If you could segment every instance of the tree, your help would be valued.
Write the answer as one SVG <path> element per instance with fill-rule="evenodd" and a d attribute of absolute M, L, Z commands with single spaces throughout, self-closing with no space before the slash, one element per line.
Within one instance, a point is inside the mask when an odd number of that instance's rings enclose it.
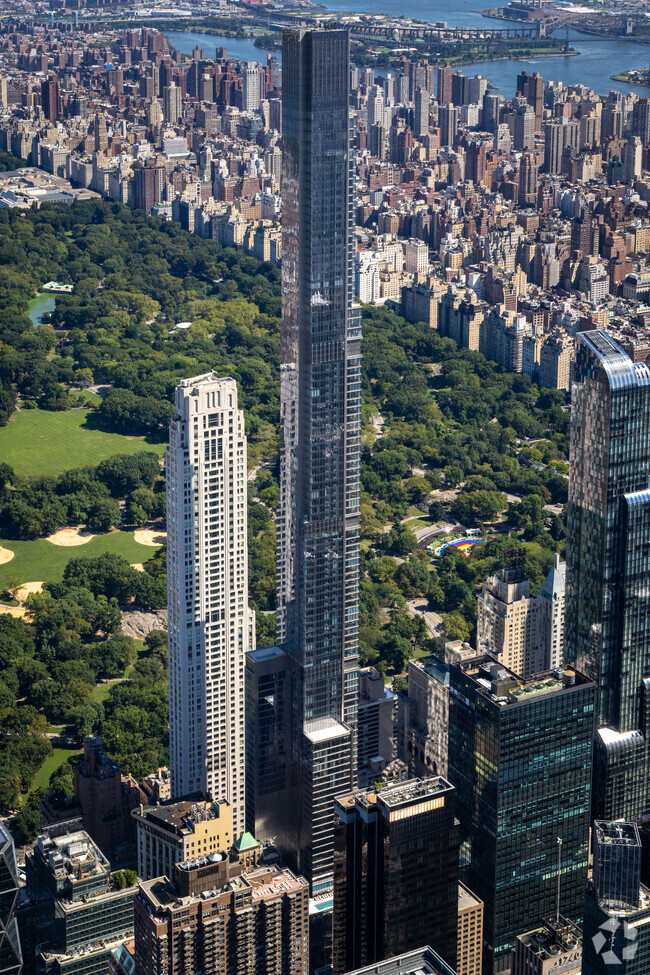
<path fill-rule="evenodd" d="M 405 525 L 401 524 L 397 524 L 389 531 L 384 540 L 384 548 L 399 557 L 405 558 L 413 552 L 417 547 L 417 539 L 414 533 Z"/>
<path fill-rule="evenodd" d="M 128 868 L 113 872 L 111 875 L 111 884 L 115 889 L 120 890 L 134 886 L 138 883 L 138 874 L 133 870 Z"/>
<path fill-rule="evenodd" d="M 443 630 L 448 641 L 457 641 L 468 642 L 470 635 L 470 629 L 464 617 L 457 612 L 443 614 Z"/>
<path fill-rule="evenodd" d="M 56 796 L 71 797 L 74 795 L 74 783 L 73 768 L 69 761 L 66 761 L 56 770 L 51 774 L 49 782 L 49 789 L 50 793 Z"/>
<path fill-rule="evenodd" d="M 121 525 L 121 515 L 118 503 L 112 499 L 99 499 L 92 504 L 88 512 L 88 526 L 92 529 L 99 532 L 109 532 L 112 528 Z"/>

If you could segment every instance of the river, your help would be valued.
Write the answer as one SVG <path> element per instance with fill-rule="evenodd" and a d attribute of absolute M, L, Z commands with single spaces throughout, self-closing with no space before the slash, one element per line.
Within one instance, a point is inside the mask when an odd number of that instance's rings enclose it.
<path fill-rule="evenodd" d="M 512 97 L 516 89 L 516 76 L 522 70 L 539 71 L 546 81 L 562 81 L 565 85 L 582 84 L 604 95 L 611 90 L 626 92 L 633 91 L 643 97 L 650 95 L 650 90 L 610 80 L 611 75 L 630 68 L 646 68 L 650 59 L 650 47 L 629 40 L 591 36 L 572 31 L 569 36 L 571 45 L 580 52 L 578 56 L 560 56 L 527 60 L 508 60 L 468 64 L 461 69 L 466 73 L 479 73 L 488 78 L 495 89 L 507 97 Z M 442 0 L 403 0 L 399 8 L 400 14 L 431 22 L 446 21 L 450 26 L 471 27 L 503 26 L 506 22 L 486 19 L 479 13 L 480 0 L 454 0 L 453 6 Z M 266 52 L 254 46 L 252 39 L 235 39 L 206 34 L 178 31 L 168 33 L 169 42 L 183 53 L 190 54 L 197 45 L 203 47 L 208 57 L 213 57 L 216 46 L 225 46 L 230 57 L 249 60 L 266 61 Z M 363 12 L 394 15 L 396 7 L 388 0 L 323 0 L 328 10 L 344 13 Z"/>

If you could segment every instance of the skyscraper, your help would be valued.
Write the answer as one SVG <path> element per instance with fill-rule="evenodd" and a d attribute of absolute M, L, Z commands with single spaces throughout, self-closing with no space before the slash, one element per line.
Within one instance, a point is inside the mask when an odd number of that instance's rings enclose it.
<path fill-rule="evenodd" d="M 647 542 L 650 525 L 650 371 L 644 363 L 635 364 L 603 329 L 579 334 L 573 384 L 567 552 L 566 651 L 596 681 L 598 718 L 601 728 L 596 737 L 596 768 L 595 817 L 637 819 L 648 808 L 647 736 L 650 716 L 650 593 L 647 584 L 650 573 L 650 553 Z"/>
<path fill-rule="evenodd" d="M 335 975 L 412 950 L 427 941 L 450 964 L 455 965 L 458 921 L 458 825 L 455 818 L 455 789 L 442 777 L 430 777 L 340 798 L 336 802 L 334 877 L 333 968 Z"/>
<path fill-rule="evenodd" d="M 461 662 L 450 667 L 449 781 L 457 788 L 456 814 L 461 824 L 461 877 L 484 903 L 484 975 L 507 970 L 516 937 L 556 912 L 558 871 L 558 837 L 563 841 L 560 868 L 562 914 L 571 920 L 580 922 L 588 866 L 594 694 L 594 683 L 574 669 L 537 675 L 527 682 L 486 655 Z"/>
<path fill-rule="evenodd" d="M 14 845 L 12 837 L 3 825 L 0 825 L 0 893 L 1 897 L 0 920 L 0 957 L 2 961 L 2 971 L 8 975 L 20 975 L 23 961 L 15 914 L 16 907 L 18 902 L 20 885 Z"/>
<path fill-rule="evenodd" d="M 178 121 L 182 113 L 182 90 L 172 82 L 170 85 L 163 88 L 163 101 L 164 117 L 166 122 L 171 125 L 175 125 Z"/>
<path fill-rule="evenodd" d="M 167 478 L 170 738 L 172 793 L 177 796 L 200 791 L 230 802 L 233 812 L 233 831 L 236 836 L 244 832 L 245 794 L 244 687 L 245 654 L 251 647 L 255 623 L 248 607 L 246 444 L 243 413 L 238 408 L 236 382 L 210 373 L 182 381 L 176 389 L 176 411 L 170 425 L 170 441 L 166 456 Z"/>
<path fill-rule="evenodd" d="M 636 824 L 623 822 L 596 822 L 594 833 L 594 880 L 587 887 L 584 910 L 583 975 L 645 975 L 650 969 L 650 891 L 641 881 L 641 842 Z"/>
<path fill-rule="evenodd" d="M 60 118 L 62 110 L 59 83 L 57 79 L 49 77 L 41 83 L 41 102 L 43 113 L 48 121 L 55 122 Z"/>
<path fill-rule="evenodd" d="M 292 756 L 296 801 L 282 811 L 288 842 L 296 855 L 298 871 L 307 876 L 314 889 L 331 881 L 332 799 L 351 787 L 354 775 L 353 742 L 357 704 L 358 588 L 360 478 L 360 321 L 352 308 L 353 290 L 354 171 L 350 147 L 349 96 L 349 35 L 345 30 L 309 31 L 289 28 L 283 32 L 283 209 L 281 421 L 281 497 L 278 518 L 278 634 L 292 663 Z M 289 829 L 287 812 L 296 812 L 295 830 Z"/>

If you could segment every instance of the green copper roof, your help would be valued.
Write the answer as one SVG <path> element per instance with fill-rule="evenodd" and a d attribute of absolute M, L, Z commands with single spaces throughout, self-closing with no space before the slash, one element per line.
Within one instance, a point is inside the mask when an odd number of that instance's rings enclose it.
<path fill-rule="evenodd" d="M 236 850 L 240 852 L 255 848 L 259 845 L 257 841 L 250 832 L 245 832 L 234 844 Z"/>

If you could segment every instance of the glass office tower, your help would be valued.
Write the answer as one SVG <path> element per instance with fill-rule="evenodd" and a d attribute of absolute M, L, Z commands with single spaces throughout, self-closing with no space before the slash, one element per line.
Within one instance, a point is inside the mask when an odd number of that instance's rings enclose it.
<path fill-rule="evenodd" d="M 20 975 L 23 960 L 15 913 L 19 897 L 19 889 L 20 885 L 13 839 L 4 826 L 0 824 L 0 970 L 7 975 Z"/>
<path fill-rule="evenodd" d="M 544 673 L 526 681 L 485 654 L 450 667 L 449 780 L 457 790 L 456 814 L 461 824 L 461 878 L 484 903 L 484 975 L 509 971 L 516 938 L 539 924 L 539 919 L 556 915 L 559 871 L 561 880 L 560 903 L 562 916 L 580 924 L 588 869 L 594 699 L 594 682 L 573 668 Z M 558 857 L 558 838 L 562 841 L 561 862 Z"/>
<path fill-rule="evenodd" d="M 349 37 L 347 31 L 287 29 L 283 34 L 283 155 L 282 178 L 283 214 L 281 423 L 281 495 L 278 524 L 278 635 L 291 662 L 293 786 L 295 790 L 297 869 L 311 880 L 314 891 L 331 879 L 332 799 L 353 784 L 357 692 L 359 514 L 360 498 L 360 320 L 352 309 L 353 287 L 354 175 L 350 144 L 349 97 Z M 336 771 L 320 778 L 326 756 Z"/>
<path fill-rule="evenodd" d="M 650 691 L 650 531 L 650 371 L 645 363 L 634 363 L 603 329 L 579 334 L 572 390 L 571 465 L 569 488 L 565 641 L 566 656 L 596 680 L 598 720 L 601 729 L 596 736 L 595 818 L 633 819 L 647 811 L 647 745 Z"/>

